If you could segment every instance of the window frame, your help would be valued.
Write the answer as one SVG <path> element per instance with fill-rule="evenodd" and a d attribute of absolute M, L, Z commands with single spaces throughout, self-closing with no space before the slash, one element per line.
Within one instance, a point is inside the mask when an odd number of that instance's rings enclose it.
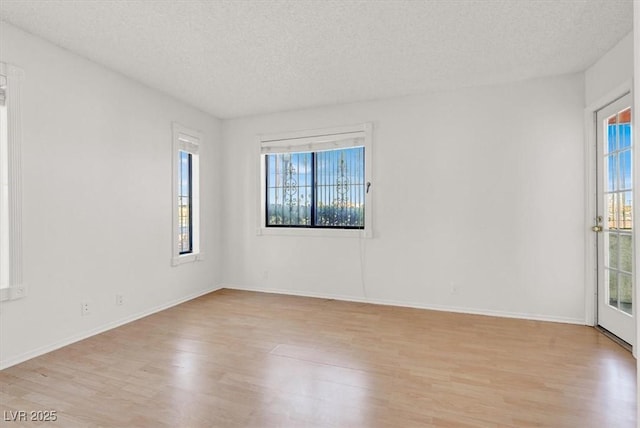
<path fill-rule="evenodd" d="M 200 158 L 203 136 L 201 132 L 186 127 L 177 123 L 172 123 L 172 130 L 173 137 L 172 146 L 172 180 L 173 184 L 172 199 L 172 254 L 171 265 L 176 266 L 205 259 L 201 245 L 200 204 Z M 179 222 L 180 218 L 179 207 L 180 185 L 180 168 L 181 156 L 183 152 L 190 154 L 190 214 L 190 220 L 191 252 L 181 252 L 179 246 L 179 239 L 180 229 Z"/>
<path fill-rule="evenodd" d="M 27 295 L 23 281 L 22 240 L 22 168 L 21 157 L 22 135 L 21 90 L 24 74 L 23 70 L 10 64 L 0 62 L 0 73 L 6 80 L 5 98 L 6 114 L 6 129 L 7 159 L 0 159 L 1 164 L 0 169 L 7 169 L 8 185 L 6 206 L 0 200 L 0 215 L 7 224 L 7 233 L 2 235 L 9 241 L 3 243 L 3 247 L 8 250 L 8 257 L 0 258 L 0 269 L 9 269 L 8 286 L 0 288 L 0 302 L 18 299 Z"/>
<path fill-rule="evenodd" d="M 373 214 L 373 194 L 369 189 L 365 191 L 364 228 L 305 226 L 307 225 L 279 226 L 267 226 L 266 222 L 267 216 L 266 208 L 267 198 L 267 171 L 266 156 L 270 148 L 279 147 L 285 147 L 293 153 L 295 148 L 299 147 L 300 151 L 315 152 L 325 150 L 333 144 L 347 139 L 362 138 L 364 150 L 364 180 L 367 185 L 372 182 L 372 133 L 373 127 L 372 123 L 364 123 L 358 125 L 270 134 L 262 134 L 258 136 L 259 175 L 258 180 L 260 198 L 257 213 L 257 235 L 339 237 L 356 237 L 373 238 Z M 336 148 L 348 148 L 348 146 L 336 146 Z M 276 149 L 271 153 L 277 153 Z"/>

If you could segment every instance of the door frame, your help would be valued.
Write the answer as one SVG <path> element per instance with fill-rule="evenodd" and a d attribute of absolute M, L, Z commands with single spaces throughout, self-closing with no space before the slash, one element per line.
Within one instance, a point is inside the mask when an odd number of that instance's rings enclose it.
<path fill-rule="evenodd" d="M 590 229 L 594 225 L 597 203 L 596 171 L 597 149 L 597 129 L 596 114 L 601 109 L 627 94 L 631 92 L 632 102 L 632 111 L 635 112 L 633 88 L 632 80 L 630 79 L 587 106 L 584 111 L 585 135 L 585 208 L 584 226 L 585 236 L 585 325 L 595 326 L 597 322 L 597 283 L 598 279 L 597 270 L 597 243 L 596 234 Z M 634 194 L 633 211 L 633 225 L 640 224 L 640 215 L 637 208 L 635 187 L 640 185 L 639 173 L 633 173 Z M 633 156 L 633 165 L 640 165 L 640 150 L 636 150 L 634 144 Z M 633 285 L 634 289 L 634 297 L 638 295 L 637 278 Z M 637 130 L 634 125 L 634 143 L 638 141 Z M 636 346 L 632 343 L 633 355 L 637 358 Z M 635 313 L 637 318 L 638 311 L 634 308 Z M 634 231 L 634 242 L 636 235 Z"/>

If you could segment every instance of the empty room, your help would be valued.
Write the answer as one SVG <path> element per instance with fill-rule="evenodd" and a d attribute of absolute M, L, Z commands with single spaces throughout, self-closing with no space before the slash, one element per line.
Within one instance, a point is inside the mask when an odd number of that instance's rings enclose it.
<path fill-rule="evenodd" d="M 635 192 L 640 152 L 636 153 L 640 72 L 640 2 L 629 0 L 281 0 L 263 1 L 165 0 L 0 0 L 0 409 L 2 426 L 85 427 L 638 427 L 638 265 Z"/>

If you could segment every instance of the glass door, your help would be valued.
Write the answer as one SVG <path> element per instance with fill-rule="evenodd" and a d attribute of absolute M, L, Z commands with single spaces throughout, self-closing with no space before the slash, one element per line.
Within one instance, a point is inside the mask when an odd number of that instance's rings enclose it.
<path fill-rule="evenodd" d="M 598 154 L 597 211 L 593 230 L 598 233 L 598 324 L 628 343 L 633 344 L 635 331 L 633 296 L 634 275 L 633 202 L 633 151 L 631 117 L 631 96 L 628 94 L 597 112 L 597 150 Z"/>

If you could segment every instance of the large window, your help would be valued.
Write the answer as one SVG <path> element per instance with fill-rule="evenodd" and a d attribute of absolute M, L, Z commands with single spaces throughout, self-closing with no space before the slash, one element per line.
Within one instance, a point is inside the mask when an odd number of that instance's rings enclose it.
<path fill-rule="evenodd" d="M 291 227 L 364 228 L 365 193 L 364 162 L 364 147 L 312 152 L 299 152 L 266 155 L 267 187 L 266 225 L 270 227 Z"/>
<path fill-rule="evenodd" d="M 15 299 L 26 295 L 22 281 L 21 211 L 21 137 L 20 88 L 22 77 L 22 71 L 16 67 L 0 62 L 0 297 L 0 301 Z"/>
<path fill-rule="evenodd" d="M 200 244 L 199 199 L 199 161 L 200 145 L 202 138 L 200 133 L 174 123 L 173 128 L 173 202 L 173 253 L 172 264 L 176 265 L 202 259 Z"/>
<path fill-rule="evenodd" d="M 262 136 L 261 141 L 262 167 L 263 165 L 261 224 L 263 231 L 279 229 L 278 234 L 287 229 L 352 230 L 365 232 L 365 236 L 370 236 L 370 178 L 371 140 L 371 125 L 366 125 L 328 130 L 302 132 L 272 136 Z"/>

